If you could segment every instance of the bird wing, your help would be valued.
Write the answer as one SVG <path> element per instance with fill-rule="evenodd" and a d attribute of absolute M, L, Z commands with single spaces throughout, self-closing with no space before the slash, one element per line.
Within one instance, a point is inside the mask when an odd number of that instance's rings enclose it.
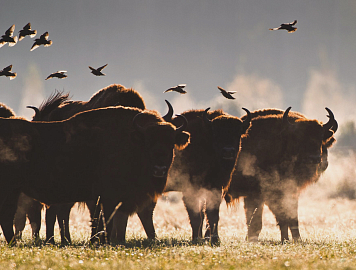
<path fill-rule="evenodd" d="M 231 95 L 231 94 L 235 94 L 237 92 L 235 91 L 227 91 L 227 93 Z"/>
<path fill-rule="evenodd" d="M 35 50 L 36 49 L 41 45 L 37 44 L 37 41 L 35 41 L 30 50 L 31 51 Z"/>
<path fill-rule="evenodd" d="M 37 32 L 37 30 L 33 30 L 33 34 L 30 34 L 31 39 L 32 38 L 36 36 Z"/>
<path fill-rule="evenodd" d="M 40 36 L 40 39 L 46 39 L 47 40 L 49 36 L 48 32 L 46 32 Z"/>
<path fill-rule="evenodd" d="M 18 37 L 16 36 L 13 37 L 13 42 L 9 42 L 8 45 L 11 47 L 15 45 L 16 43 L 17 45 Z"/>
<path fill-rule="evenodd" d="M 28 23 L 23 27 L 23 30 L 31 30 L 31 25 L 32 24 Z"/>
<path fill-rule="evenodd" d="M 0 48 L 6 44 L 7 42 L 3 40 L 0 40 Z"/>
<path fill-rule="evenodd" d="M 289 25 L 294 26 L 297 22 L 297 20 L 292 21 L 294 22 L 289 23 Z"/>
<path fill-rule="evenodd" d="M 10 72 L 12 68 L 12 64 L 8 66 L 3 69 L 3 71 L 9 72 L 9 70 Z"/>
<path fill-rule="evenodd" d="M 273 31 L 274 30 L 279 30 L 281 28 L 279 27 L 275 28 L 272 28 L 268 29 Z"/>
<path fill-rule="evenodd" d="M 100 71 L 105 68 L 108 64 L 106 64 L 102 66 L 97 69 L 99 71 Z"/>
<path fill-rule="evenodd" d="M 292 33 L 296 31 L 298 29 L 296 28 L 292 28 L 294 29 L 288 30 L 288 33 Z"/>
<path fill-rule="evenodd" d="M 54 73 L 50 74 L 45 80 L 47 80 L 51 78 L 53 78 Z"/>
<path fill-rule="evenodd" d="M 16 78 L 17 74 L 16 72 L 14 73 L 13 73 L 9 76 L 10 78 L 10 80 L 12 80 Z"/>
<path fill-rule="evenodd" d="M 186 87 L 187 84 L 178 84 L 177 87 L 182 88 Z"/>
<path fill-rule="evenodd" d="M 92 67 L 90 65 L 89 67 L 92 71 L 96 71 L 97 70 Z"/>
<path fill-rule="evenodd" d="M 163 92 L 164 93 L 169 92 L 174 90 L 171 88 L 168 89 Z"/>
<path fill-rule="evenodd" d="M 63 74 L 67 72 L 68 71 L 62 70 L 61 71 L 57 71 L 56 73 L 60 73 Z"/>
<path fill-rule="evenodd" d="M 226 92 L 226 90 L 219 86 L 216 87 L 222 92 Z"/>
<path fill-rule="evenodd" d="M 15 28 L 15 24 L 14 24 L 4 33 L 8 36 L 12 36 Z"/>
<path fill-rule="evenodd" d="M 44 44 L 44 47 L 48 47 L 52 45 L 52 40 L 49 40 L 48 43 Z"/>

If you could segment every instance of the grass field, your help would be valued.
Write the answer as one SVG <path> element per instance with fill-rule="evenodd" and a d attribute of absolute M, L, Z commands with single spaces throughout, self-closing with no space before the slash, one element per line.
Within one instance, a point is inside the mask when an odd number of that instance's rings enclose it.
<path fill-rule="evenodd" d="M 232 208 L 227 208 L 224 202 L 221 206 L 221 214 L 219 229 L 221 240 L 220 246 L 210 246 L 208 242 L 195 245 L 191 244 L 190 239 L 191 233 L 188 217 L 178 193 L 172 195 L 179 199 L 175 203 L 160 199 L 154 215 L 154 220 L 157 230 L 158 240 L 154 242 L 147 241 L 141 225 L 136 215 L 130 218 L 128 228 L 127 241 L 126 245 L 92 248 L 88 243 L 90 233 L 88 212 L 77 208 L 73 209 L 71 215 L 71 229 L 73 245 L 67 247 L 39 245 L 35 246 L 30 237 L 30 228 L 27 224 L 24 234 L 24 239 L 14 247 L 8 247 L 1 235 L 0 250 L 0 269 L 196 269 L 351 269 L 356 269 L 356 201 L 338 198 L 330 199 L 330 190 L 337 187 L 332 173 L 328 173 L 316 184 L 308 188 L 302 195 L 300 199 L 299 210 L 300 228 L 303 241 L 296 243 L 279 244 L 280 233 L 274 218 L 270 211 L 266 207 L 263 218 L 263 228 L 259 243 L 249 243 L 245 242 L 246 227 L 242 201 Z M 43 223 L 41 238 L 45 239 L 45 224 Z M 331 172 L 338 174 L 339 167 L 334 166 Z M 59 232 L 57 227 L 55 241 L 59 243 Z"/>

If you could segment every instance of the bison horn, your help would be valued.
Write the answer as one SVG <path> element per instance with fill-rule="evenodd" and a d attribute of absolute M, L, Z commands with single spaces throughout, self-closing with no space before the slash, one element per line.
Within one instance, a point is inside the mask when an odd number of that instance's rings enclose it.
<path fill-rule="evenodd" d="M 34 106 L 26 106 L 26 108 L 30 108 L 34 110 L 35 112 L 35 116 L 39 114 L 40 112 L 38 108 Z"/>
<path fill-rule="evenodd" d="M 137 119 L 144 113 L 138 113 L 133 119 L 133 125 L 135 129 L 141 133 L 144 133 L 144 128 L 140 126 L 137 122 Z"/>
<path fill-rule="evenodd" d="M 186 127 L 188 122 L 186 118 L 182 115 L 176 115 L 176 116 L 181 118 L 183 121 L 183 123 L 180 127 L 176 128 L 176 131 L 179 132 L 184 131 Z"/>
<path fill-rule="evenodd" d="M 283 125 L 291 125 L 291 124 L 288 120 L 288 114 L 291 109 L 291 107 L 288 107 L 285 111 L 283 115 Z"/>
<path fill-rule="evenodd" d="M 323 128 L 326 130 L 330 130 L 330 129 L 334 131 L 334 133 L 335 133 L 338 127 L 338 125 L 334 117 L 334 115 L 330 109 L 326 107 L 325 109 L 326 109 L 328 113 L 329 121 L 323 125 Z"/>
<path fill-rule="evenodd" d="M 168 106 L 168 110 L 169 109 L 167 114 L 166 115 L 162 117 L 166 122 L 170 122 L 172 120 L 173 112 L 173 108 L 169 101 L 165 100 L 165 101 Z"/>
<path fill-rule="evenodd" d="M 247 115 L 246 119 L 243 121 L 243 126 L 247 127 L 245 128 L 247 129 L 250 123 L 252 118 L 249 110 L 245 108 L 241 108 L 245 111 L 246 111 Z"/>
<path fill-rule="evenodd" d="M 204 122 L 208 125 L 210 125 L 212 121 L 207 117 L 207 111 L 211 109 L 210 108 L 209 106 L 203 113 L 203 118 Z"/>

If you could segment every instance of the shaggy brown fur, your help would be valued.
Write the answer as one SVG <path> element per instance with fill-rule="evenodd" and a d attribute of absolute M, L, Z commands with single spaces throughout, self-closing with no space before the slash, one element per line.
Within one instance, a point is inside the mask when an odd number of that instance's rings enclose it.
<path fill-rule="evenodd" d="M 156 168 L 164 168 L 168 170 L 173 160 L 175 145 L 184 148 L 189 139 L 189 134 L 176 129 L 174 125 L 167 123 L 155 112 L 118 106 L 101 109 L 96 109 L 80 113 L 68 120 L 57 122 L 30 122 L 18 119 L 8 119 L 0 118 L 0 138 L 17 159 L 8 158 L 4 153 L 0 153 L 0 167 L 3 179 L 0 197 L 0 209 L 7 204 L 8 195 L 20 189 L 27 195 L 48 205 L 60 203 L 95 200 L 100 196 L 100 201 L 103 206 L 105 219 L 108 220 L 116 205 L 121 201 L 123 206 L 121 210 L 131 214 L 136 211 L 146 203 L 153 200 L 165 189 L 167 174 L 156 175 Z M 2 226 L 5 237 L 9 243 L 13 238 L 12 222 L 15 210 Z M 108 239 L 111 231 L 111 222 L 107 225 Z M 134 124 L 133 117 L 142 112 Z M 20 137 L 22 141 L 21 145 L 17 144 Z"/>
<path fill-rule="evenodd" d="M 302 189 L 318 180 L 322 171 L 326 170 L 325 161 L 327 164 L 327 149 L 336 141 L 333 135 L 337 128 L 337 121 L 334 121 L 330 129 L 324 128 L 320 121 L 307 119 L 303 114 L 295 112 L 289 113 L 287 124 L 283 120 L 283 111 L 272 109 L 251 112 L 253 116 L 250 129 L 241 141 L 241 150 L 232 179 L 231 186 L 225 199 L 230 204 L 232 200 L 244 196 L 246 219 L 248 227 L 247 240 L 256 241 L 262 227 L 262 212 L 264 204 L 268 205 L 275 216 L 281 231 L 281 241 L 288 240 L 288 228 L 290 229 L 294 240 L 300 239 L 298 224 L 298 197 Z"/>

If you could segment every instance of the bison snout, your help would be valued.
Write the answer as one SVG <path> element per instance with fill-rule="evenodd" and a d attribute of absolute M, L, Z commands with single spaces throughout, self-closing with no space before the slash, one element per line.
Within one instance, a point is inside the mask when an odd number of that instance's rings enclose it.
<path fill-rule="evenodd" d="M 155 167 L 154 165 L 153 176 L 156 177 L 166 177 L 167 175 L 168 170 L 167 166 L 160 166 L 156 165 Z"/>
<path fill-rule="evenodd" d="M 236 149 L 233 147 L 224 147 L 222 150 L 222 155 L 223 159 L 231 160 L 236 158 Z"/>

